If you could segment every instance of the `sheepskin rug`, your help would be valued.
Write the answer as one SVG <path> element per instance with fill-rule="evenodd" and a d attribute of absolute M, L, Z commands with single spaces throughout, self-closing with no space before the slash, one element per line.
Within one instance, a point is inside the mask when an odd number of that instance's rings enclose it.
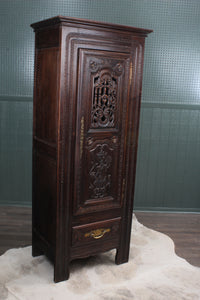
<path fill-rule="evenodd" d="M 117 266 L 114 262 L 115 254 L 115 250 L 93 257 L 72 262 L 71 267 L 70 280 L 55 284 L 53 281 L 53 267 L 44 256 L 32 258 L 31 253 L 31 247 L 9 250 L 0 257 L 0 300 L 78 300 L 126 300 L 130 299 L 143 300 L 172 300 L 189 299 L 193 300 L 200 299 L 200 268 L 192 266 L 185 260 L 177 256 L 174 251 L 174 245 L 171 239 L 165 235 L 147 228 L 140 224 L 133 215 L 133 219 L 130 256 L 129 263 Z"/>

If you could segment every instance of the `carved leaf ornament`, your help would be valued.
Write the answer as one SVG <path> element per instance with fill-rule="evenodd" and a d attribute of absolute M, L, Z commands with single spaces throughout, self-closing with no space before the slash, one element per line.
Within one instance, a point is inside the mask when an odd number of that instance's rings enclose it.
<path fill-rule="evenodd" d="M 109 74 L 107 73 L 101 76 L 95 77 L 94 80 L 93 104 L 92 109 L 92 121 L 91 123 L 93 128 L 102 127 L 114 127 L 115 123 L 115 113 L 117 106 L 116 100 L 117 96 L 117 79 Z"/>
<path fill-rule="evenodd" d="M 111 175 L 108 171 L 112 162 L 112 158 L 106 150 L 105 144 L 101 145 L 102 144 L 98 144 L 97 147 L 98 147 L 98 151 L 96 151 L 94 157 L 93 156 L 92 166 L 89 172 L 90 178 L 90 184 L 89 188 L 91 192 L 91 197 L 94 198 L 101 198 L 107 196 L 111 183 Z"/>

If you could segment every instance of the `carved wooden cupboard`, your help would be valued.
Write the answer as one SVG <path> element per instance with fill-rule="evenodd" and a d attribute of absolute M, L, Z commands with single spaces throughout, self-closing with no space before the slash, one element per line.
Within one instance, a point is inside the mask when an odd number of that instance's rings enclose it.
<path fill-rule="evenodd" d="M 33 256 L 44 254 L 54 263 L 54 281 L 58 282 L 67 279 L 69 275 L 69 264 L 71 260 L 85 257 L 116 248 L 116 263 L 120 264 L 128 261 L 133 202 L 138 132 L 144 48 L 145 37 L 151 30 L 142 29 L 87 20 L 59 16 L 30 25 L 35 29 L 35 66 L 34 99 L 33 146 L 33 217 L 32 250 Z"/>

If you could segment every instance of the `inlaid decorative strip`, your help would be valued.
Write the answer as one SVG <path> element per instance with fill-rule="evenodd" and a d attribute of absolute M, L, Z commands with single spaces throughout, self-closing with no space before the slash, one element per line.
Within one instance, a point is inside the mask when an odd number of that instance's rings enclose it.
<path fill-rule="evenodd" d="M 84 117 L 81 118 L 81 123 L 80 138 L 80 157 L 82 158 L 83 149 L 84 139 Z"/>

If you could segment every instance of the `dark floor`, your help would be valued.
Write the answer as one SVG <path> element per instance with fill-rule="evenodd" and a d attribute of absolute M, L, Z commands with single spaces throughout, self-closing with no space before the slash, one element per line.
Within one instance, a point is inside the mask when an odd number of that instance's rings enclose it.
<path fill-rule="evenodd" d="M 11 248 L 21 247 L 29 245 L 31 245 L 31 233 L 32 235 L 31 228 L 32 219 L 31 214 L 31 208 L 17 207 L 11 207 L 1 206 L 0 209 L 0 255 L 4 253 L 7 250 Z"/>
<path fill-rule="evenodd" d="M 192 264 L 200 267 L 200 214 L 182 213 L 164 213 L 142 212 L 135 212 L 136 215 L 139 222 L 152 229 L 165 233 L 174 240 L 176 253 L 180 256 L 188 260 Z M 31 208 L 17 207 L 0 207 L 0 255 L 10 248 L 21 247 L 31 245 Z"/>
<path fill-rule="evenodd" d="M 175 244 L 175 252 L 181 257 L 185 258 L 189 262 L 194 265 L 200 267 L 200 214 L 188 213 L 167 213 L 135 212 L 136 215 L 139 222 L 150 228 L 161 232 L 171 237 Z"/>

